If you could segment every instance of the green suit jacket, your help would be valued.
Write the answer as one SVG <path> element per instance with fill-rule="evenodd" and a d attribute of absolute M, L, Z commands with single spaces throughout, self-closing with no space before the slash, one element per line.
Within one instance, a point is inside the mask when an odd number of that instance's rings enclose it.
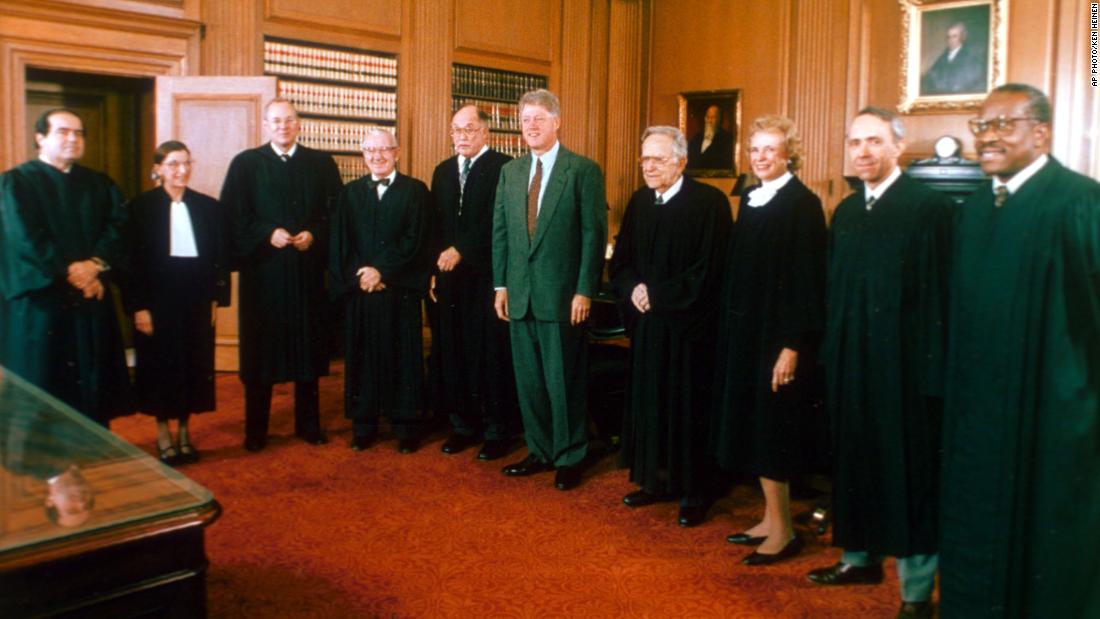
<path fill-rule="evenodd" d="M 532 318 L 543 321 L 569 321 L 572 299 L 575 293 L 594 298 L 599 289 L 607 237 L 607 207 L 603 176 L 596 163 L 561 147 L 546 186 L 533 238 L 527 234 L 527 191 L 533 157 L 529 154 L 508 163 L 501 170 L 493 217 L 493 281 L 496 288 L 507 288 L 509 314 L 512 319 Z"/>

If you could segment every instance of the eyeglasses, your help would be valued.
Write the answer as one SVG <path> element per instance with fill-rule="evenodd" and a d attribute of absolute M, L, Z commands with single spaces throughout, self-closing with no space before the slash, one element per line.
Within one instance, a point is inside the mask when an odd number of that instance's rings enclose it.
<path fill-rule="evenodd" d="M 469 127 L 451 127 L 451 135 L 455 137 L 463 137 L 470 138 L 478 134 L 484 127 L 467 126 Z"/>
<path fill-rule="evenodd" d="M 189 168 L 193 168 L 194 162 L 190 160 L 186 161 L 180 161 L 174 160 L 163 163 L 163 165 L 173 170 L 175 170 L 184 167 Z"/>
<path fill-rule="evenodd" d="M 388 147 L 379 147 L 363 148 L 362 151 L 365 155 L 371 156 L 378 155 L 383 155 L 391 151 L 396 150 L 397 146 L 390 146 Z"/>
<path fill-rule="evenodd" d="M 644 168 L 648 165 L 665 166 L 676 159 L 673 157 L 660 157 L 645 156 L 637 158 L 639 165 Z"/>
<path fill-rule="evenodd" d="M 978 136 L 992 128 L 997 135 L 1002 136 L 1006 136 L 1014 132 L 1016 121 L 1038 121 L 1039 119 L 1035 117 L 1008 117 L 1000 116 L 993 119 L 984 119 L 976 118 L 968 120 L 968 126 L 973 135 Z"/>

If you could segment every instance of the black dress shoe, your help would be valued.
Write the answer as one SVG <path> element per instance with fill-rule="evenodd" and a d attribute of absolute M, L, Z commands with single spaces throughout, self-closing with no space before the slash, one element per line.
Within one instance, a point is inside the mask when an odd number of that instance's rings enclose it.
<path fill-rule="evenodd" d="M 649 493 L 643 490 L 637 490 L 639 491 L 631 492 L 623 497 L 623 503 L 632 508 L 647 506 L 658 502 L 659 498 L 655 495 Z"/>
<path fill-rule="evenodd" d="M 578 486 L 581 480 L 581 467 L 578 465 L 564 466 L 556 468 L 554 484 L 555 488 L 562 491 L 568 491 Z"/>
<path fill-rule="evenodd" d="M 792 558 L 798 555 L 803 548 L 804 544 L 801 538 L 796 535 L 786 545 L 780 552 L 773 554 L 754 552 L 744 558 L 741 562 L 746 565 L 757 566 L 769 565 Z"/>
<path fill-rule="evenodd" d="M 855 566 L 841 561 L 832 566 L 811 571 L 808 575 L 810 581 L 824 585 L 878 584 L 883 581 L 884 573 L 881 565 Z"/>
<path fill-rule="evenodd" d="M 477 459 L 487 461 L 494 460 L 502 457 L 508 453 L 511 448 L 512 441 L 508 439 L 490 439 L 485 442 L 478 454 Z"/>
<path fill-rule="evenodd" d="M 745 532 L 738 533 L 727 536 L 727 541 L 734 544 L 750 546 L 757 546 L 761 544 L 766 540 L 766 536 L 753 536 Z"/>
<path fill-rule="evenodd" d="M 918 602 L 903 602 L 896 619 L 931 619 L 934 615 L 933 604 L 929 601 L 922 601 Z"/>
<path fill-rule="evenodd" d="M 415 437 L 404 437 L 399 440 L 397 448 L 400 454 L 410 454 L 416 451 L 419 446 L 419 439 Z"/>
<path fill-rule="evenodd" d="M 678 522 L 681 527 L 694 527 L 704 522 L 708 509 L 707 505 L 688 505 L 680 507 L 678 518 Z"/>
<path fill-rule="evenodd" d="M 553 468 L 550 464 L 542 462 L 536 455 L 528 455 L 524 460 L 506 466 L 502 469 L 502 473 L 507 476 L 513 476 L 518 477 L 527 476 L 550 470 Z"/>
<path fill-rule="evenodd" d="M 262 437 L 246 437 L 244 444 L 244 449 L 250 452 L 258 452 L 264 449 L 266 445 L 266 438 Z"/>
<path fill-rule="evenodd" d="M 168 466 L 176 466 L 183 463 L 181 455 L 174 445 L 170 445 L 165 448 L 161 448 L 158 444 L 158 457 L 161 462 Z"/>
<path fill-rule="evenodd" d="M 305 443 L 316 446 L 320 446 L 328 443 L 328 440 L 324 433 L 319 431 L 313 432 L 296 432 L 296 436 Z"/>
<path fill-rule="evenodd" d="M 456 454 L 465 450 L 474 444 L 476 440 L 474 436 L 454 433 L 442 444 L 441 451 L 446 454 Z"/>
<path fill-rule="evenodd" d="M 188 443 L 181 443 L 179 446 L 179 464 L 190 464 L 198 462 L 200 458 L 199 454 L 192 444 Z"/>
<path fill-rule="evenodd" d="M 363 451 L 371 447 L 371 445 L 375 442 L 377 435 L 375 434 L 367 434 L 363 435 L 355 435 L 350 443 L 350 448 L 356 451 Z"/>

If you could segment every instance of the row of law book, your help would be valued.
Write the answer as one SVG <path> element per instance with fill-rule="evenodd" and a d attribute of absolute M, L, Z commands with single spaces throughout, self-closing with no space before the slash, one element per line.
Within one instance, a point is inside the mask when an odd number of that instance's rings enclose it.
<path fill-rule="evenodd" d="M 271 40 L 264 40 L 264 73 L 315 79 L 347 82 L 386 87 L 397 87 L 397 61 L 394 57 L 310 46 Z"/>
<path fill-rule="evenodd" d="M 367 130 L 379 126 L 353 122 L 347 122 L 307 118 L 301 120 L 299 139 L 306 146 L 320 150 L 333 151 L 359 151 Z M 395 128 L 387 126 L 380 127 L 393 133 Z"/>
<path fill-rule="evenodd" d="M 361 156 L 343 155 L 337 155 L 333 157 L 336 163 L 343 182 L 345 184 L 358 179 L 365 175 L 369 174 L 369 169 Z"/>
<path fill-rule="evenodd" d="M 452 90 L 454 95 L 498 99 L 508 101 L 517 101 L 527 91 L 547 87 L 547 79 L 543 76 L 516 73 L 466 65 L 455 64 L 452 68 Z"/>
<path fill-rule="evenodd" d="M 529 150 L 521 134 L 491 133 L 488 139 L 488 144 L 491 148 L 515 158 L 525 155 Z"/>
<path fill-rule="evenodd" d="M 453 112 L 467 105 L 476 105 L 478 109 L 484 112 L 490 117 L 489 125 L 490 131 L 521 131 L 518 106 L 514 104 L 509 104 L 464 97 L 453 97 Z"/>
<path fill-rule="evenodd" d="M 300 113 L 325 115 L 352 118 L 368 118 L 383 121 L 395 121 L 397 116 L 397 96 L 395 92 L 391 92 L 285 80 L 278 80 L 279 95 L 290 100 Z"/>

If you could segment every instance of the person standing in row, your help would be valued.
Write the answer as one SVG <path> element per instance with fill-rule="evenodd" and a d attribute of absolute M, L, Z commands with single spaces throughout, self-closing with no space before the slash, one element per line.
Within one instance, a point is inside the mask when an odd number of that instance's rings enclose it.
<path fill-rule="evenodd" d="M 609 269 L 611 282 L 617 292 L 631 342 L 631 365 L 622 458 L 630 468 L 630 480 L 641 487 L 622 498 L 627 507 L 640 507 L 662 500 L 680 500 L 679 525 L 693 526 L 702 522 L 710 500 L 709 473 L 704 465 L 708 417 L 713 379 L 713 342 L 709 339 L 717 323 L 721 273 L 732 220 L 729 202 L 721 191 L 683 175 L 687 162 L 687 142 L 677 128 L 665 126 L 648 127 L 643 136 L 640 160 L 646 187 L 636 191 L 626 209 Z"/>
<path fill-rule="evenodd" d="M 380 416 L 388 416 L 401 453 L 412 453 L 419 447 L 423 386 L 422 299 L 427 291 L 430 275 L 429 241 L 431 196 L 423 182 L 396 172 L 400 151 L 395 135 L 383 128 L 370 128 L 362 142 L 363 157 L 371 173 L 347 185 L 340 196 L 332 223 L 329 268 L 334 280 L 335 293 L 345 304 L 345 416 L 353 421 L 352 449 L 365 450 L 377 439 Z"/>
<path fill-rule="evenodd" d="M 106 427 L 112 417 L 130 412 L 130 391 L 115 306 L 106 282 L 124 266 L 126 252 L 123 241 L 126 216 L 121 193 L 111 178 L 77 164 L 85 152 L 84 122 L 74 111 L 60 108 L 44 111 L 35 124 L 35 138 L 40 156 L 0 175 L 0 364 Z"/>
<path fill-rule="evenodd" d="M 749 129 L 749 155 L 752 168 L 760 183 L 744 190 L 729 247 L 717 345 L 715 404 L 710 432 L 712 450 L 721 466 L 729 470 L 745 470 L 758 476 L 766 501 L 763 519 L 747 530 L 727 537 L 729 542 L 760 547 L 742 560 L 747 565 L 766 565 L 798 555 L 804 542 L 793 531 L 789 502 L 790 478 L 801 470 L 800 447 L 805 415 L 810 406 L 817 347 L 824 324 L 824 291 L 826 228 L 821 202 L 793 173 L 801 165 L 801 140 L 793 121 L 786 117 L 769 115 L 755 119 Z"/>
<path fill-rule="evenodd" d="M 271 142 L 238 154 L 231 163 L 221 192 L 221 202 L 231 215 L 239 284 L 240 376 L 245 388 L 245 448 L 250 451 L 261 451 L 266 445 L 273 384 L 295 381 L 295 434 L 308 444 L 319 445 L 328 442 L 320 426 L 318 378 L 328 374 L 328 352 L 325 345 L 324 323 L 328 307 L 324 281 L 328 215 L 342 187 L 339 171 L 331 155 L 299 144 L 300 120 L 290 101 L 276 97 L 265 106 L 263 124 Z"/>
<path fill-rule="evenodd" d="M 531 153 L 503 166 L 494 209 L 493 234 L 493 276 L 496 312 L 500 319 L 509 321 L 518 394 L 529 454 L 524 460 L 504 467 L 504 475 L 525 476 L 556 468 L 555 487 L 566 491 L 579 484 L 587 447 L 587 345 L 585 323 L 600 285 L 607 235 L 607 207 L 603 176 L 597 164 L 562 147 L 557 138 L 561 123 L 559 98 L 544 88 L 524 93 L 519 102 L 521 127 Z"/>
<path fill-rule="evenodd" d="M 994 178 L 972 193 L 961 209 L 956 227 L 951 286 L 944 418 L 940 548 L 941 617 L 948 618 L 1100 617 L 1100 491 L 1100 183 L 1067 169 L 1051 156 L 1051 104 L 1043 92 L 1026 84 L 1006 84 L 993 89 L 969 124 L 982 170 Z"/>
<path fill-rule="evenodd" d="M 827 411 L 833 425 L 833 544 L 845 549 L 838 564 L 810 572 L 809 579 L 824 586 L 882 582 L 884 555 L 896 556 L 903 604 L 898 617 L 932 617 L 931 595 L 935 584 L 942 393 L 950 232 L 953 209 L 951 199 L 902 173 L 897 161 L 905 149 L 903 124 L 894 112 L 870 106 L 860 111 L 850 124 L 846 138 L 850 163 L 865 186 L 842 201 L 835 212 L 829 238 L 826 333 L 821 353 L 826 372 Z"/>
<path fill-rule="evenodd" d="M 157 446 L 160 459 L 169 464 L 197 462 L 199 456 L 190 439 L 189 422 L 190 414 L 215 410 L 214 359 L 214 321 L 217 307 L 230 305 L 229 271 L 226 267 L 221 205 L 213 198 L 187 187 L 194 164 L 188 147 L 179 141 L 166 141 L 153 154 L 154 174 L 161 186 L 140 195 L 130 202 L 131 275 L 124 291 L 125 305 L 134 318 L 136 359 L 135 378 L 138 409 L 157 418 Z M 178 440 L 173 440 L 168 421 L 178 422 Z"/>
<path fill-rule="evenodd" d="M 442 250 L 437 256 L 433 290 L 438 303 L 440 351 L 443 389 L 442 403 L 449 413 L 453 434 L 442 444 L 442 452 L 449 454 L 459 453 L 476 442 L 479 434 L 485 439 L 477 457 L 483 461 L 501 458 L 511 447 L 513 433 L 518 430 L 519 417 L 507 324 L 498 319 L 493 306 L 492 265 L 492 215 L 501 168 L 512 158 L 488 147 L 489 117 L 471 104 L 458 110 L 452 118 L 451 133 L 456 155 L 440 163 L 433 173 L 431 189 L 437 211 Z"/>

